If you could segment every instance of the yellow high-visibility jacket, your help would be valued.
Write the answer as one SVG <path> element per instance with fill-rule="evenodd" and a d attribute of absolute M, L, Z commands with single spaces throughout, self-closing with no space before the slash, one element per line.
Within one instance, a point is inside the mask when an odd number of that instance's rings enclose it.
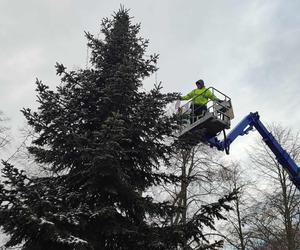
<path fill-rule="evenodd" d="M 186 95 L 181 97 L 181 100 L 188 100 L 192 99 L 194 103 L 194 104 L 203 105 L 207 103 L 208 101 L 208 99 L 215 101 L 219 100 L 210 90 L 204 87 L 200 89 L 198 88 L 197 88 L 193 90 L 189 93 Z"/>

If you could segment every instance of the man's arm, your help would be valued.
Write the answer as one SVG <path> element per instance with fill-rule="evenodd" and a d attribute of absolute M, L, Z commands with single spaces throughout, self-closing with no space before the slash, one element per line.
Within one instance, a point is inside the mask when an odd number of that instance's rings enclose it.
<path fill-rule="evenodd" d="M 181 97 L 180 99 L 183 100 L 188 100 L 192 99 L 195 95 L 194 90 L 192 90 L 192 91 L 187 94 L 188 95 L 182 96 Z"/>
<path fill-rule="evenodd" d="M 214 95 L 208 88 L 206 91 L 206 94 L 205 94 L 207 98 L 208 98 L 213 101 L 217 101 L 220 99 Z"/>

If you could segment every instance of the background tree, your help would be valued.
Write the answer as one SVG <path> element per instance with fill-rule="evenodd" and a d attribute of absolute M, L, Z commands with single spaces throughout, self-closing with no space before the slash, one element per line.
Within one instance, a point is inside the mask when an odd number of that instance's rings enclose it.
<path fill-rule="evenodd" d="M 257 215 L 253 213 L 252 206 L 258 201 L 254 197 L 258 192 L 255 187 L 255 182 L 248 177 L 252 175 L 239 163 L 232 163 L 229 168 L 224 168 L 220 169 L 219 174 L 221 179 L 220 184 L 222 188 L 223 192 L 227 193 L 228 190 L 237 189 L 238 191 L 237 199 L 233 201 L 233 206 L 234 210 L 228 212 L 226 216 L 227 220 L 219 227 L 219 231 L 220 235 L 225 238 L 226 244 L 231 249 L 238 249 L 242 250 L 251 249 L 254 235 L 252 231 L 249 226 L 250 221 Z"/>
<path fill-rule="evenodd" d="M 172 138 L 177 125 L 177 116 L 166 116 L 166 105 L 178 97 L 176 93 L 163 94 L 159 85 L 149 92 L 141 91 L 142 80 L 156 70 L 155 64 L 158 55 L 144 56 L 148 41 L 138 37 L 140 26 L 132 24 L 127 10 L 121 9 L 110 19 L 104 19 L 102 25 L 103 41 L 86 32 L 88 45 L 91 49 L 91 69 L 69 71 L 61 64 L 56 65 L 57 73 L 61 78 L 62 84 L 54 92 L 40 81 L 36 81 L 39 106 L 37 112 L 26 108 L 22 111 L 37 135 L 28 149 L 38 163 L 49 169 L 49 175 L 40 177 L 31 177 L 4 161 L 3 175 L 5 179 L 0 187 L 1 204 L 0 209 L 0 222 L 5 232 L 11 236 L 6 247 L 23 244 L 22 249 L 174 249 L 181 248 L 188 238 L 199 242 L 206 239 L 201 231 L 204 225 L 213 227 L 215 218 L 222 218 L 221 209 L 230 209 L 227 202 L 233 199 L 235 194 L 230 194 L 213 203 L 202 207 L 200 211 L 188 221 L 175 225 L 165 220 L 176 212 L 177 206 L 164 202 L 156 202 L 148 194 L 140 195 L 149 188 L 166 183 L 175 183 L 177 178 L 159 171 L 161 165 L 168 166 L 170 154 L 174 151 L 172 144 L 166 143 L 166 138 Z M 199 243 L 199 247 L 213 247 L 219 244 L 206 242 L 205 246 Z"/>
<path fill-rule="evenodd" d="M 183 209 L 176 213 L 176 216 L 172 219 L 172 223 L 177 224 L 186 221 L 191 214 L 196 214 L 198 209 L 200 209 L 203 204 L 208 204 L 211 197 L 217 193 L 214 181 L 217 181 L 217 173 L 223 166 L 218 159 L 220 155 L 210 148 L 203 144 L 200 144 L 187 150 L 181 149 L 173 155 L 172 162 L 172 166 L 168 169 L 180 177 L 180 181 L 176 185 L 171 187 L 172 189 L 165 188 L 173 199 L 174 204 L 175 203 Z"/>
<path fill-rule="evenodd" d="M 8 119 L 0 110 L 0 156 L 2 157 L 6 157 L 6 150 L 8 145 L 11 141 L 11 138 L 9 134 L 9 128 L 7 125 Z M 5 237 L 2 236 L 0 242 L 4 242 L 3 241 Z"/>
<path fill-rule="evenodd" d="M 187 222 L 201 211 L 202 206 L 210 203 L 218 198 L 223 196 L 225 192 L 219 188 L 222 181 L 220 177 L 220 172 L 227 170 L 229 171 L 228 167 L 221 160 L 222 154 L 201 143 L 193 147 L 181 148 L 174 152 L 171 161 L 171 166 L 166 170 L 169 172 L 178 176 L 180 180 L 176 185 L 164 185 L 163 193 L 166 192 L 172 204 L 176 205 L 180 208 L 170 219 L 172 225 L 177 225 Z M 186 241 L 184 249 L 197 249 L 197 243 L 192 239 Z M 203 233 L 209 238 L 212 234 L 210 233 L 212 228 L 204 228 Z M 230 193 L 234 188 L 228 189 L 226 193 Z"/>
<path fill-rule="evenodd" d="M 7 125 L 8 118 L 4 116 L 3 112 L 0 111 L 0 149 L 3 149 L 7 146 L 11 139 L 8 133 L 9 129 L 9 127 Z"/>
<path fill-rule="evenodd" d="M 264 189 L 261 189 L 262 195 L 261 202 L 258 202 L 254 209 L 255 216 L 251 222 L 251 226 L 256 239 L 254 245 L 271 247 L 271 245 L 276 249 L 283 249 L 294 250 L 299 248 L 300 244 L 299 233 L 300 213 L 300 199 L 299 192 L 289 179 L 287 172 L 284 170 L 270 150 L 261 142 L 258 146 L 252 149 L 250 156 L 253 164 L 257 167 L 258 173 L 263 179 Z M 272 125 L 270 129 L 275 137 L 295 161 L 299 162 L 300 147 L 298 134 L 294 135 L 290 129 L 284 128 L 279 125 Z"/>

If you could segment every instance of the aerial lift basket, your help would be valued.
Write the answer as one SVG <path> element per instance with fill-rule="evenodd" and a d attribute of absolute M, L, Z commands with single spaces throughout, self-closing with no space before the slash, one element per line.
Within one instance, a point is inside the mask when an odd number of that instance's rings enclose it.
<path fill-rule="evenodd" d="M 194 139 L 194 143 L 197 143 L 201 141 L 205 143 L 207 139 L 213 137 L 217 135 L 222 131 L 230 128 L 230 122 L 234 117 L 233 109 L 232 107 L 231 98 L 214 88 L 210 86 L 206 91 L 210 90 L 213 94 L 219 98 L 218 102 L 210 100 L 205 104 L 207 107 L 207 111 L 201 116 L 196 116 L 193 101 L 196 97 L 191 100 L 182 106 L 178 105 L 179 103 L 176 104 L 177 112 L 181 115 L 180 124 L 180 129 L 176 135 L 181 139 L 187 139 L 193 137 Z M 201 94 L 205 96 L 205 92 Z"/>

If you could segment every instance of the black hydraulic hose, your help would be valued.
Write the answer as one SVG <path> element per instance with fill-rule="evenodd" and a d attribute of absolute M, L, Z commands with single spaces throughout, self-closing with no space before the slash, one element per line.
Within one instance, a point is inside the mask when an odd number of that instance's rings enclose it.
<path fill-rule="evenodd" d="M 224 142 L 224 148 L 227 155 L 229 155 L 230 146 L 229 145 L 227 142 L 227 139 L 225 130 L 223 128 Z"/>

